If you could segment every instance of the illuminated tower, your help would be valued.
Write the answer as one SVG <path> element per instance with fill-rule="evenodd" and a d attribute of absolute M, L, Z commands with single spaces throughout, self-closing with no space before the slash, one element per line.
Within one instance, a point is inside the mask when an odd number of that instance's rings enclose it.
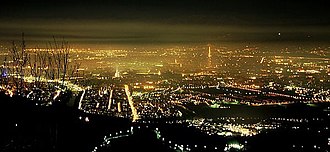
<path fill-rule="evenodd" d="M 210 57 L 212 57 L 211 53 L 211 49 L 209 45 L 208 50 L 208 61 L 207 68 L 211 68 L 212 66 L 212 58 Z"/>
<path fill-rule="evenodd" d="M 211 58 L 211 49 L 209 45 L 208 50 L 208 58 Z"/>

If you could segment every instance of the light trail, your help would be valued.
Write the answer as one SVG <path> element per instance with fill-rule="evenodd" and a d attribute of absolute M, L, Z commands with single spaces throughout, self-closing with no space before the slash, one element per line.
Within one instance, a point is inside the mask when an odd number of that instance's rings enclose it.
<path fill-rule="evenodd" d="M 56 94 L 53 98 L 53 100 L 57 100 L 55 99 L 60 95 L 61 91 L 62 90 L 58 90 L 57 89 Z M 31 90 L 31 92 L 32 92 L 32 91 Z"/>
<path fill-rule="evenodd" d="M 30 91 L 30 92 L 27 96 L 28 99 L 29 97 L 33 92 L 34 91 Z"/>
<path fill-rule="evenodd" d="M 80 99 L 78 107 L 79 111 L 81 108 L 82 103 L 81 103 L 85 94 L 85 90 L 84 89 Z"/>
<path fill-rule="evenodd" d="M 113 90 L 111 90 L 110 93 L 108 104 L 108 110 L 112 109 L 111 108 L 111 106 L 112 98 Z"/>
<path fill-rule="evenodd" d="M 261 61 L 259 62 L 262 63 L 263 63 L 265 58 L 266 57 L 262 57 Z"/>
<path fill-rule="evenodd" d="M 125 85 L 125 93 L 126 93 L 129 104 L 132 111 L 133 119 L 132 121 L 134 122 L 139 119 L 139 116 L 135 107 L 134 108 L 134 104 L 132 98 L 130 94 L 128 85 Z"/>

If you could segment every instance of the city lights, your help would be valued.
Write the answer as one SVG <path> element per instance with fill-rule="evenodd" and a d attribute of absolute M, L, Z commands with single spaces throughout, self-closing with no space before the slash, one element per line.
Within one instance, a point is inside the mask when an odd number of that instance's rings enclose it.
<path fill-rule="evenodd" d="M 241 152 L 270 151 L 282 152 L 291 151 L 329 151 L 330 139 L 330 15 L 327 2 L 323 0 L 303 1 L 296 2 L 289 0 L 284 1 L 242 0 L 184 0 L 172 1 L 150 0 L 134 0 L 52 1 L 32 0 L 25 1 L 11 0 L 1 3 L 0 12 L 0 112 L 1 116 L 0 145 L 0 152 L 19 152 L 23 151 L 44 152 L 76 151 L 81 152 L 151 151 L 174 152 L 237 151 Z"/>

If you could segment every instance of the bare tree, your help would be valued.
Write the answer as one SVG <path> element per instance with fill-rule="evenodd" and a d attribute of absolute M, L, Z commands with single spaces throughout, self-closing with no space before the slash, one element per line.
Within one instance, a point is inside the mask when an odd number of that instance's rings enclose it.
<path fill-rule="evenodd" d="M 48 64 L 47 60 L 49 57 L 48 51 L 46 50 L 36 49 L 35 48 L 32 56 L 34 57 L 32 59 L 30 54 L 29 62 L 30 72 L 32 76 L 33 76 L 35 80 L 35 84 L 39 87 L 42 82 L 41 79 L 43 78 L 47 79 L 48 69 Z"/>
<path fill-rule="evenodd" d="M 18 93 L 21 92 L 24 87 L 24 82 L 25 68 L 28 62 L 29 56 L 29 55 L 26 50 L 25 40 L 24 37 L 24 33 L 22 33 L 22 40 L 20 45 L 18 47 L 14 41 L 12 43 L 12 48 L 10 49 L 11 55 L 12 53 L 13 67 L 13 80 Z"/>
<path fill-rule="evenodd" d="M 20 93 L 26 87 L 24 79 L 26 75 L 31 75 L 34 80 L 34 85 L 40 88 L 40 86 L 45 84 L 49 87 L 48 81 L 45 82 L 41 79 L 48 80 L 58 80 L 54 81 L 64 89 L 64 83 L 66 79 L 70 80 L 74 75 L 78 75 L 78 70 L 80 66 L 80 63 L 73 63 L 70 66 L 70 48 L 67 41 L 58 42 L 53 36 L 54 41 L 49 43 L 46 49 L 41 49 L 37 48 L 32 50 L 27 50 L 24 37 L 24 33 L 22 33 L 22 39 L 20 43 L 16 44 L 14 40 L 12 43 L 12 47 L 8 50 L 12 61 L 8 62 L 6 58 L 1 69 L 2 74 L 6 70 L 10 79 L 11 80 L 6 81 L 10 83 L 17 89 L 16 93 Z M 4 84 L 4 78 L 0 77 L 2 78 L 2 84 Z"/>
<path fill-rule="evenodd" d="M 62 85 L 63 87 L 64 83 L 66 76 L 69 62 L 69 58 L 70 50 L 68 44 L 68 43 L 63 41 L 62 45 L 63 57 L 62 55 L 63 61 L 63 68 L 62 75 L 63 73 L 62 80 Z"/>
<path fill-rule="evenodd" d="M 78 71 L 80 67 L 81 63 L 79 62 L 75 62 L 71 64 L 70 69 L 71 73 L 70 74 L 69 80 L 70 80 L 74 77 L 77 77 L 75 78 L 79 77 L 79 71 Z"/>
<path fill-rule="evenodd" d="M 54 63 L 56 67 L 57 71 L 56 75 L 57 75 L 56 79 L 60 80 L 62 82 L 61 85 L 63 88 L 64 86 L 64 82 L 66 78 L 69 64 L 69 60 L 70 48 L 68 44 L 69 43 L 63 40 L 60 45 L 58 43 L 55 38 L 56 37 L 53 37 L 54 41 L 54 45 L 51 45 L 52 54 L 54 58 Z"/>
<path fill-rule="evenodd" d="M 6 86 L 8 85 L 8 78 L 9 68 L 7 60 L 7 57 L 5 56 L 2 67 L 1 68 L 1 83 Z"/>

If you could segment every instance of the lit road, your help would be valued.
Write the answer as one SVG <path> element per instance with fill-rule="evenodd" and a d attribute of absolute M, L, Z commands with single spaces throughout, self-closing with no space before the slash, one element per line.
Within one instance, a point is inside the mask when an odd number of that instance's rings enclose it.
<path fill-rule="evenodd" d="M 108 110 L 112 109 L 111 108 L 112 98 L 113 90 L 111 90 L 110 93 L 108 104 Z"/>
<path fill-rule="evenodd" d="M 62 90 L 58 90 L 57 89 L 56 94 L 53 99 L 53 100 L 57 100 L 55 99 L 60 95 L 61 91 Z M 31 92 L 32 92 L 32 91 L 31 90 Z"/>
<path fill-rule="evenodd" d="M 139 119 L 139 116 L 135 107 L 134 106 L 134 105 L 131 95 L 129 91 L 129 89 L 128 85 L 125 85 L 125 90 L 129 104 L 132 111 L 133 119 L 132 121 L 134 122 Z"/>
<path fill-rule="evenodd" d="M 78 107 L 78 109 L 82 109 L 81 108 L 82 103 L 81 103 L 83 99 L 85 94 L 85 90 L 84 89 L 80 99 Z"/>

